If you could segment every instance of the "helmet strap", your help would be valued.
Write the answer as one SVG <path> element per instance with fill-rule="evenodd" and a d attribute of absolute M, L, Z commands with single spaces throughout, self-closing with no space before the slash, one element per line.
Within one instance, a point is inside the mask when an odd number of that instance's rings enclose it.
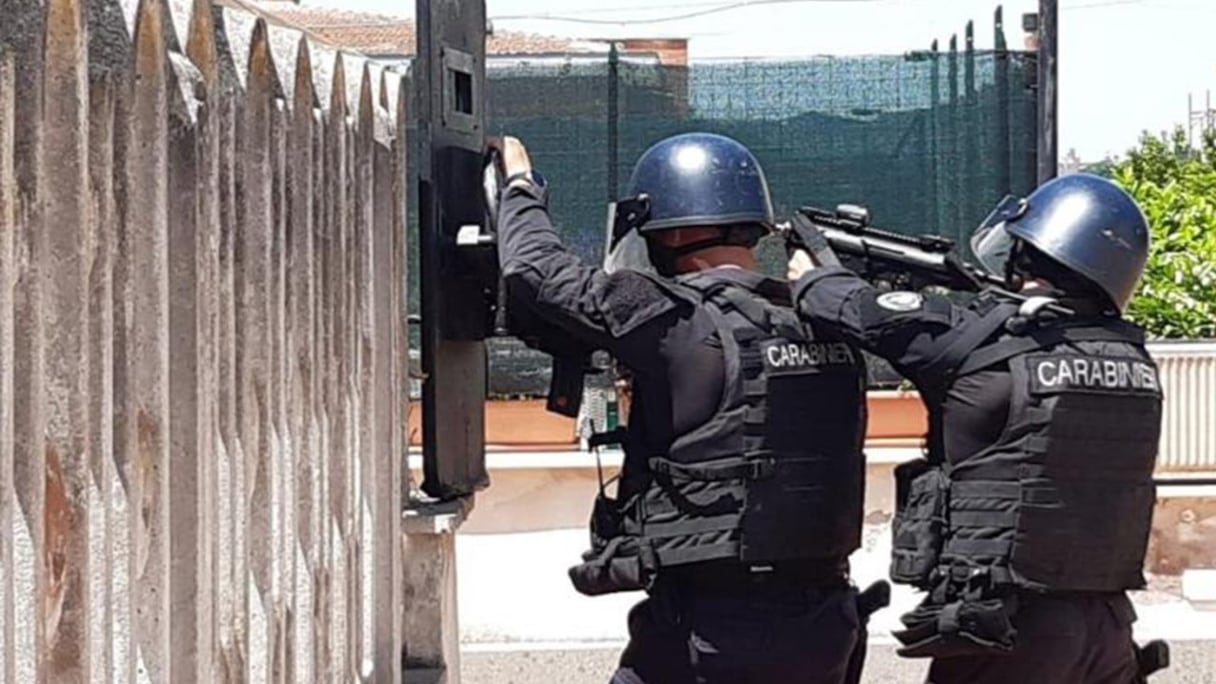
<path fill-rule="evenodd" d="M 1013 292 L 1018 292 L 1025 286 L 1026 280 L 1025 274 L 1021 272 L 1019 267 L 1020 263 L 1024 257 L 1023 246 L 1023 242 L 1019 239 L 1015 239 L 1014 244 L 1008 257 L 1005 263 L 1005 270 L 1004 277 L 1006 287 Z"/>
<path fill-rule="evenodd" d="M 650 258 L 658 273 L 666 277 L 677 275 L 676 265 L 679 258 L 711 247 L 730 246 L 754 247 L 757 240 L 756 230 L 749 226 L 731 226 L 719 231 L 717 236 L 677 246 L 668 246 L 653 238 L 654 233 L 649 236 L 647 241 Z"/>
<path fill-rule="evenodd" d="M 666 277 L 677 275 L 677 261 L 682 257 L 709 248 L 727 244 L 722 238 L 716 237 L 674 247 L 663 244 L 657 240 L 651 239 L 647 241 L 650 258 L 659 274 Z"/>

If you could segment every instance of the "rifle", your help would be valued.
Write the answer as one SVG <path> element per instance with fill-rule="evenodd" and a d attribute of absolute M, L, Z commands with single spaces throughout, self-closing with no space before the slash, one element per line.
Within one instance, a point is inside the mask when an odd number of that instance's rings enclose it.
<path fill-rule="evenodd" d="M 919 290 L 929 286 L 939 286 L 954 290 L 975 291 L 988 287 L 1001 287 L 1004 280 L 958 258 L 953 240 L 937 235 L 907 235 L 871 226 L 869 210 L 861 206 L 844 204 L 834 210 L 806 207 L 799 209 L 789 223 L 777 228 L 785 239 L 789 250 L 805 248 L 820 265 L 842 265 L 883 289 L 904 290 Z"/>
<path fill-rule="evenodd" d="M 820 266 L 842 265 L 883 290 L 919 290 L 932 286 L 972 293 L 984 290 L 1022 305 L 1020 315 L 1025 321 L 1046 312 L 1059 316 L 1073 316 L 1075 312 L 1049 298 L 1023 295 L 1005 290 L 1003 278 L 964 261 L 957 256 L 953 240 L 937 235 L 907 235 L 870 226 L 870 213 L 864 206 L 842 204 L 833 211 L 811 207 L 799 208 L 789 223 L 777 227 L 786 242 L 787 252 L 805 248 Z"/>

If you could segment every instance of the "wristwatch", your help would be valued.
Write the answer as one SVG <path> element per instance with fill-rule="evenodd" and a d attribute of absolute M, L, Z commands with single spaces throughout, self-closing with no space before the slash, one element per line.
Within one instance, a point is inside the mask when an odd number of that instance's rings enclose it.
<path fill-rule="evenodd" d="M 515 173 L 505 179 L 504 187 L 527 186 L 532 186 L 535 190 L 540 191 L 544 190 L 547 186 L 547 182 L 541 173 L 535 170 L 531 170 L 523 172 Z"/>

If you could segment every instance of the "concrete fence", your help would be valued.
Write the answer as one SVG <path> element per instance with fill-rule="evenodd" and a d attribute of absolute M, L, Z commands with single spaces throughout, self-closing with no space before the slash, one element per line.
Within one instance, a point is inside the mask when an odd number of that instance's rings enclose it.
<path fill-rule="evenodd" d="M 151 0 L 0 0 L 0 682 L 399 681 L 404 648 L 401 517 L 405 402 L 404 260 L 405 180 L 402 76 L 313 44 L 237 9 Z"/>

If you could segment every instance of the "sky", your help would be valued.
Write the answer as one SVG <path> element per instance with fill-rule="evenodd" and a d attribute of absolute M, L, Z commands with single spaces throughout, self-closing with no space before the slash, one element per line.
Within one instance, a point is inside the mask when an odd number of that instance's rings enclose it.
<path fill-rule="evenodd" d="M 615 0 L 487 0 L 487 12 L 496 28 L 584 38 L 688 37 L 692 60 L 728 57 L 789 57 L 837 54 L 898 54 L 925 47 L 936 37 L 944 46 L 953 32 L 961 34 L 967 20 L 976 21 L 977 48 L 991 47 L 993 0 Z M 1196 109 L 1204 107 L 1207 90 L 1216 88 L 1216 0 L 1060 0 L 1060 155 L 1074 148 L 1083 161 L 1094 161 L 1127 151 L 1145 130 L 1160 132 L 1188 122 L 1188 93 L 1193 95 Z M 414 0 L 302 0 L 303 5 L 324 5 L 402 16 L 413 16 Z M 1011 47 L 1021 47 L 1021 14 L 1037 10 L 1038 0 L 1005 0 L 1005 30 Z"/>

